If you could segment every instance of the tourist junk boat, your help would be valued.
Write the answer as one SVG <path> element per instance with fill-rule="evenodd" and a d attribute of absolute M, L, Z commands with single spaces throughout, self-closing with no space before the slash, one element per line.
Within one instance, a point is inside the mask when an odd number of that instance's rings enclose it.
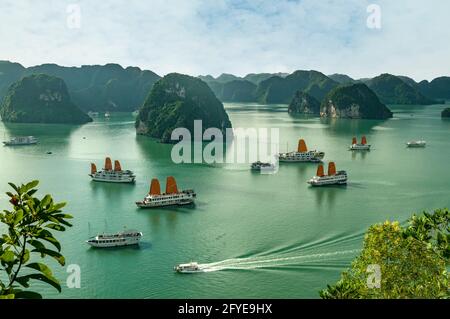
<path fill-rule="evenodd" d="M 174 267 L 174 271 L 178 272 L 179 273 L 192 273 L 201 272 L 201 270 L 197 262 L 192 262 L 190 263 L 184 264 L 180 264 Z"/>
<path fill-rule="evenodd" d="M 21 137 L 12 137 L 9 141 L 5 141 L 2 143 L 6 146 L 11 146 L 30 145 L 36 144 L 38 143 L 38 139 L 36 137 L 32 136 L 23 136 Z"/>
<path fill-rule="evenodd" d="M 91 238 L 86 241 L 86 243 L 94 247 L 103 248 L 112 247 L 116 247 L 132 245 L 137 245 L 143 236 L 142 232 L 134 230 L 129 230 L 121 232 L 114 234 L 101 234 Z"/>
<path fill-rule="evenodd" d="M 366 136 L 362 136 L 361 143 L 359 144 L 358 145 L 356 137 L 353 137 L 352 142 L 352 144 L 349 149 L 352 150 L 370 150 L 371 145 L 367 144 L 367 141 Z"/>
<path fill-rule="evenodd" d="M 346 171 L 340 171 L 336 172 L 335 162 L 330 162 L 328 166 L 328 175 L 324 175 L 324 168 L 322 164 L 319 165 L 317 171 L 316 175 L 308 181 L 308 184 L 315 186 L 338 185 L 342 185 L 347 183 L 347 175 Z"/>
<path fill-rule="evenodd" d="M 279 162 L 321 162 L 325 154 L 324 152 L 320 152 L 315 150 L 308 151 L 305 141 L 301 138 L 298 143 L 298 147 L 297 151 L 290 152 L 284 153 L 280 153 L 278 157 Z"/>
<path fill-rule="evenodd" d="M 407 147 L 412 148 L 422 148 L 426 146 L 426 141 L 422 140 L 418 140 L 416 141 L 411 141 L 406 143 Z"/>
<path fill-rule="evenodd" d="M 261 162 L 262 161 L 258 161 L 251 164 L 251 170 L 256 171 L 272 171 L 276 169 L 276 168 L 275 164 L 271 163 Z"/>
<path fill-rule="evenodd" d="M 148 195 L 141 201 L 136 202 L 136 205 L 141 208 L 150 208 L 166 206 L 183 205 L 187 205 L 193 203 L 196 196 L 196 194 L 193 189 L 183 190 L 179 191 L 174 177 L 170 176 L 166 180 L 166 189 L 165 193 L 161 193 L 161 190 L 159 180 L 155 178 L 151 181 L 150 191 Z"/>
<path fill-rule="evenodd" d="M 111 160 L 108 156 L 105 160 L 105 166 L 102 171 L 97 171 L 96 165 L 93 163 L 91 163 L 91 174 L 90 175 L 93 181 L 115 183 L 131 183 L 135 182 L 135 176 L 133 172 L 129 170 L 122 170 L 119 160 L 114 160 L 114 169 L 112 168 L 112 164 Z"/>

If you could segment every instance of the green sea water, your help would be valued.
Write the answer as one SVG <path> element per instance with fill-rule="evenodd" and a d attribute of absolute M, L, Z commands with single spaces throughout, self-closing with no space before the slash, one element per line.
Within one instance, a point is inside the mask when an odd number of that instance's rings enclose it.
<path fill-rule="evenodd" d="M 98 118 L 92 123 L 82 126 L 19 124 L 0 124 L 0 136 L 4 139 L 17 135 L 33 135 L 39 138 L 39 145 L 22 147 L 0 147 L 0 205 L 2 209 L 8 206 L 6 194 L 8 180 L 18 183 L 40 179 L 40 196 L 50 192 L 57 201 L 68 201 L 67 212 L 74 216 L 74 227 L 59 235 L 68 264 L 78 264 L 81 270 L 81 288 L 69 289 L 66 285 L 67 270 L 50 262 L 64 289 L 60 295 L 51 287 L 37 283 L 33 288 L 44 292 L 45 297 L 60 298 L 317 298 L 319 290 L 336 281 L 361 248 L 363 235 L 369 225 L 389 219 L 403 222 L 414 212 L 450 206 L 450 121 L 439 118 L 443 105 L 392 107 L 395 118 L 384 121 L 360 120 L 327 120 L 290 116 L 285 105 L 225 104 L 234 127 L 280 128 L 280 150 L 294 149 L 300 137 L 305 139 L 309 148 L 325 151 L 324 161 L 335 160 L 338 169 L 348 170 L 349 182 L 348 187 L 310 188 L 305 182 L 315 174 L 316 164 L 281 164 L 278 174 L 266 175 L 251 173 L 247 166 L 238 165 L 174 164 L 170 157 L 171 147 L 135 134 L 134 119 L 131 114 L 113 114 L 111 119 Z M 180 188 L 194 188 L 198 195 L 196 205 L 192 207 L 140 210 L 133 204 L 148 192 L 150 179 L 157 176 L 163 183 L 167 175 L 175 175 Z M 90 162 L 96 162 L 102 168 L 105 155 L 120 160 L 123 168 L 133 170 L 137 176 L 136 185 L 120 185 L 90 182 Z M 121 231 L 124 226 L 142 231 L 144 236 L 140 246 L 114 249 L 93 249 L 83 242 L 96 233 Z M 172 266 L 192 260 L 209 265 L 208 272 L 191 275 L 174 274 Z M 348 151 L 351 137 L 365 134 L 373 149 L 365 154 Z M 404 142 L 414 139 L 426 139 L 426 149 L 407 149 Z"/>

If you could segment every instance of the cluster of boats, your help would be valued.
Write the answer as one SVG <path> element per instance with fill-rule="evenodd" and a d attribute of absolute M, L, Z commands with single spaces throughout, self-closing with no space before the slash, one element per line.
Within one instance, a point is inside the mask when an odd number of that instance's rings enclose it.
<path fill-rule="evenodd" d="M 347 173 L 344 169 L 337 172 L 335 162 L 328 162 L 328 169 L 326 175 L 324 171 L 324 166 L 322 163 L 325 153 L 321 151 L 313 150 L 308 150 L 304 140 L 300 138 L 296 151 L 281 153 L 277 155 L 278 162 L 293 163 L 306 162 L 319 163 L 316 175 L 306 182 L 312 186 L 345 185 L 348 178 Z M 175 178 L 169 175 L 166 179 L 165 192 L 161 192 L 161 186 L 159 181 L 156 177 L 151 180 L 149 193 L 140 201 L 134 203 L 140 208 L 152 208 L 170 206 L 176 206 L 192 204 L 197 196 L 193 189 L 179 190 Z M 110 157 L 106 157 L 104 167 L 98 171 L 95 163 L 91 163 L 91 171 L 89 175 L 93 181 L 97 182 L 116 183 L 134 183 L 136 180 L 136 175 L 130 170 L 124 170 L 118 160 L 114 160 L 114 166 Z M 127 246 L 130 245 L 138 245 L 144 234 L 136 230 L 126 230 L 113 234 L 100 234 L 90 238 L 85 242 L 90 246 L 102 248 Z M 22 137 L 14 137 L 9 140 L 2 143 L 6 146 L 23 145 L 32 145 L 38 143 L 38 139 L 33 136 L 26 136 Z M 184 264 L 180 264 L 174 267 L 174 271 L 181 273 L 193 273 L 202 271 L 201 267 L 195 262 Z M 355 151 L 370 151 L 371 145 L 367 143 L 367 139 L 364 135 L 359 144 L 355 136 L 348 150 Z M 277 166 L 273 163 L 267 163 L 258 161 L 251 164 L 251 170 L 258 171 L 274 171 Z M 425 147 L 426 142 L 422 140 L 406 142 L 407 147 Z"/>
<path fill-rule="evenodd" d="M 143 200 L 134 202 L 140 208 L 151 208 L 167 206 L 178 206 L 192 204 L 196 198 L 196 194 L 193 189 L 179 190 L 175 178 L 169 175 L 166 179 L 166 185 L 165 192 L 161 192 L 161 188 L 159 180 L 157 178 L 153 178 L 150 184 L 150 190 Z M 114 168 L 112 165 L 112 161 L 110 157 L 106 157 L 104 168 L 98 171 L 95 163 L 91 163 L 91 172 L 89 175 L 93 181 L 111 183 L 134 183 L 136 178 L 135 174 L 130 170 L 122 170 L 120 162 L 117 160 L 114 161 Z"/>

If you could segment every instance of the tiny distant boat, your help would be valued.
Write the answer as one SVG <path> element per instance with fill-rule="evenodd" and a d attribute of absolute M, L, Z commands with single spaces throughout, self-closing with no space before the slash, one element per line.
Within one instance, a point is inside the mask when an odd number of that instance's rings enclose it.
<path fill-rule="evenodd" d="M 361 143 L 359 144 L 358 145 L 356 137 L 353 137 L 352 141 L 352 145 L 350 146 L 350 150 L 370 150 L 371 145 L 367 144 L 367 141 L 366 136 L 362 136 Z"/>
<path fill-rule="evenodd" d="M 108 118 L 112 115 L 108 112 L 105 112 L 104 116 L 106 117 L 104 118 Z"/>
<path fill-rule="evenodd" d="M 135 182 L 136 177 L 132 171 L 128 170 L 122 170 L 119 160 L 114 160 L 114 170 L 112 166 L 111 158 L 107 157 L 105 160 L 105 167 L 101 171 L 97 171 L 96 165 L 93 163 L 91 163 L 91 171 L 90 175 L 93 181 L 101 182 L 120 183 L 131 183 Z"/>
<path fill-rule="evenodd" d="M 11 146 L 28 145 L 38 144 L 38 140 L 36 137 L 32 136 L 22 136 L 18 137 L 12 137 L 9 141 L 5 141 L 2 143 L 6 146 Z"/>
<path fill-rule="evenodd" d="M 279 162 L 321 162 L 325 154 L 326 153 L 314 150 L 308 151 L 305 141 L 301 138 L 298 143 L 298 147 L 297 151 L 290 152 L 284 153 L 279 153 L 278 158 Z"/>
<path fill-rule="evenodd" d="M 318 167 L 316 175 L 308 181 L 308 184 L 315 186 L 338 185 L 347 184 L 347 175 L 346 171 L 341 170 L 341 171 L 336 172 L 335 162 L 330 162 L 328 166 L 328 175 L 325 175 L 323 166 L 321 163 Z"/>
<path fill-rule="evenodd" d="M 88 114 L 90 117 L 95 117 L 99 116 L 99 112 L 89 111 Z"/>
<path fill-rule="evenodd" d="M 426 141 L 422 140 L 418 140 L 416 141 L 411 141 L 406 143 L 407 147 L 412 148 L 421 148 L 426 147 Z"/>
<path fill-rule="evenodd" d="M 256 171 L 272 171 L 276 169 L 276 168 L 275 164 L 271 163 L 261 162 L 262 161 L 258 161 L 251 164 L 251 170 Z"/>
<path fill-rule="evenodd" d="M 178 272 L 179 273 L 192 273 L 201 272 L 201 270 L 197 262 L 192 262 L 190 263 L 184 264 L 180 264 L 174 267 L 174 271 Z"/>
<path fill-rule="evenodd" d="M 101 234 L 94 237 L 89 238 L 86 243 L 94 247 L 103 248 L 112 247 L 116 247 L 132 245 L 137 245 L 143 236 L 142 232 L 134 230 L 130 230 L 112 234 Z"/>
<path fill-rule="evenodd" d="M 151 182 L 150 191 L 148 195 L 141 201 L 136 202 L 136 205 L 141 208 L 150 208 L 166 206 L 183 205 L 193 204 L 196 194 L 193 189 L 183 190 L 179 191 L 174 177 L 170 176 L 166 178 L 166 189 L 165 193 L 161 193 L 160 184 L 158 179 L 154 178 Z"/>

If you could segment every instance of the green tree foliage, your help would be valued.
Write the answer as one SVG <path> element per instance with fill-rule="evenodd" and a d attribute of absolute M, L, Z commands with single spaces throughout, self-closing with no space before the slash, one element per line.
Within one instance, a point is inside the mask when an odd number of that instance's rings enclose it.
<path fill-rule="evenodd" d="M 407 227 L 401 227 L 398 222 L 386 222 L 382 224 L 371 225 L 365 237 L 363 249 L 360 255 L 353 261 L 350 269 L 342 273 L 341 278 L 336 284 L 329 286 L 320 292 L 320 296 L 325 299 L 382 298 L 449 298 L 449 276 L 446 269 L 450 256 L 449 252 L 450 232 L 449 224 L 450 218 L 449 209 L 442 209 L 430 214 L 425 212 L 419 216 L 414 215 L 408 222 Z M 380 284 L 379 288 L 368 286 L 368 279 L 371 274 L 368 270 L 369 265 L 380 265 Z"/>
<path fill-rule="evenodd" d="M 0 215 L 0 222 L 6 225 L 8 231 L 0 237 L 0 299 L 29 298 L 41 298 L 41 294 L 22 288 L 29 288 L 31 280 L 37 280 L 49 284 L 61 293 L 61 286 L 58 281 L 53 275 L 51 269 L 39 260 L 48 256 L 56 260 L 63 267 L 65 263 L 65 259 L 61 252 L 61 246 L 57 239 L 53 236 L 52 231 L 57 231 L 61 232 L 72 226 L 67 220 L 73 216 L 61 212 L 66 203 L 55 203 L 50 195 L 45 195 L 41 200 L 33 196 L 37 190 L 38 181 L 33 181 L 19 186 L 9 183 L 14 192 L 7 192 L 12 206 L 12 210 L 4 210 Z M 3 277 L 8 279 L 2 281 Z"/>

